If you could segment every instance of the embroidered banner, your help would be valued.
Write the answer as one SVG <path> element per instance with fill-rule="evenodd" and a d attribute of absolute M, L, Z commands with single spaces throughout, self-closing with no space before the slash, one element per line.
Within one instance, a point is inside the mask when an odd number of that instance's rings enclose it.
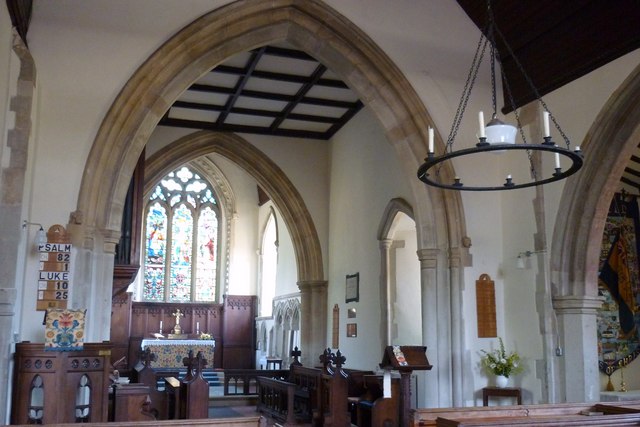
<path fill-rule="evenodd" d="M 640 353 L 640 340 L 637 326 L 640 322 L 640 312 L 638 308 L 640 299 L 640 279 L 638 253 L 639 240 L 637 234 L 640 229 L 637 199 L 617 193 L 612 200 L 604 232 L 601 249 L 598 288 L 599 295 L 605 299 L 603 305 L 598 314 L 598 341 L 599 367 L 601 371 L 609 375 L 633 361 Z"/>

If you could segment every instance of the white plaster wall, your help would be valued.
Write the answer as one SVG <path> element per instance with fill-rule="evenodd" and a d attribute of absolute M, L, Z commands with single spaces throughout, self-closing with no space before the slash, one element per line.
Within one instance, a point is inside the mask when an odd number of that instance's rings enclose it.
<path fill-rule="evenodd" d="M 221 170 L 231 185 L 236 198 L 236 216 L 232 220 L 233 234 L 231 240 L 229 270 L 229 288 L 227 293 L 231 295 L 255 295 L 257 287 L 258 256 L 257 252 L 259 241 L 257 223 L 258 212 L 257 183 L 249 174 L 232 162 L 221 156 L 213 155 L 214 161 Z"/>
<path fill-rule="evenodd" d="M 297 268 L 293 246 L 289 232 L 283 219 L 279 211 L 272 201 L 269 201 L 259 208 L 258 229 L 260 234 L 258 240 L 259 244 L 260 243 L 264 229 L 272 207 L 274 209 L 278 230 L 278 263 L 276 277 L 276 290 L 275 295 L 276 297 L 298 292 L 297 279 Z"/>
<path fill-rule="evenodd" d="M 281 168 L 300 194 L 310 214 L 317 232 L 323 256 L 324 271 L 326 276 L 328 262 L 327 258 L 329 217 L 329 182 L 328 175 L 330 161 L 329 154 L 329 141 L 274 137 L 258 135 L 241 135 L 263 152 Z"/>
<path fill-rule="evenodd" d="M 417 238 L 414 221 L 404 220 L 414 226 L 409 229 L 399 230 L 393 235 L 394 241 L 402 241 L 404 246 L 395 250 L 396 271 L 396 301 L 394 309 L 394 319 L 396 330 L 396 337 L 391 344 L 398 345 L 423 345 L 422 334 L 422 306 L 419 261 L 417 255 Z"/>
<path fill-rule="evenodd" d="M 412 197 L 409 185 L 393 150 L 368 110 L 364 108 L 331 142 L 331 179 L 329 246 L 329 281 L 328 304 L 330 311 L 337 303 L 340 309 L 340 349 L 347 359 L 347 367 L 374 370 L 381 360 L 383 344 L 380 339 L 380 324 L 381 320 L 379 287 L 380 265 L 380 254 L 377 231 L 385 209 L 391 199 L 401 197 L 412 203 Z M 345 303 L 345 279 L 347 275 L 359 272 L 359 302 Z M 349 323 L 357 323 L 358 337 L 346 338 L 347 307 L 357 309 L 357 319 L 349 319 Z M 327 347 L 331 344 L 331 334 L 327 339 Z M 327 330 L 331 333 L 331 323 Z"/>

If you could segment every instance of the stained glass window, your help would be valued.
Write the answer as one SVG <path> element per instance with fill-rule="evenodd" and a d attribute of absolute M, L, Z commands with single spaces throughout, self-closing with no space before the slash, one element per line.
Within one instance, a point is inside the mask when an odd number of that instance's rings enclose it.
<path fill-rule="evenodd" d="M 144 284 L 142 294 L 142 300 L 164 302 L 216 301 L 219 247 L 219 209 L 212 189 L 209 183 L 187 167 L 183 166 L 167 175 L 157 184 L 147 202 L 145 226 Z"/>

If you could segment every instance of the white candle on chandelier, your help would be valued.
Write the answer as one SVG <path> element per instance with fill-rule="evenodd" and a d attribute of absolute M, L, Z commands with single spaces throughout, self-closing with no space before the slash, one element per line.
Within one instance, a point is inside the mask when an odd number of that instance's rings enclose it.
<path fill-rule="evenodd" d="M 428 131 L 429 141 L 429 149 L 428 147 L 429 153 L 434 153 L 434 129 L 431 127 L 430 126 Z"/>
<path fill-rule="evenodd" d="M 508 180 L 512 179 L 512 175 L 510 174 L 507 175 L 507 180 Z"/>
<path fill-rule="evenodd" d="M 558 169 L 560 168 L 560 157 L 559 153 L 555 153 L 555 168 Z"/>
<path fill-rule="evenodd" d="M 542 136 L 549 137 L 550 135 L 549 114 L 549 112 L 545 111 L 544 111 L 543 113 L 543 117 L 544 135 Z"/>
<path fill-rule="evenodd" d="M 486 137 L 485 133 L 485 129 L 484 116 L 483 111 L 479 111 L 479 117 L 478 115 L 479 121 L 479 137 L 482 138 Z"/>

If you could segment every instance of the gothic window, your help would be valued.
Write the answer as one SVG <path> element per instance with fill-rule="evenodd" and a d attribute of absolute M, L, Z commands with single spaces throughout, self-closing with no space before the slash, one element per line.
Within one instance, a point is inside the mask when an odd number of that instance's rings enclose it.
<path fill-rule="evenodd" d="M 147 201 L 145 209 L 145 222 L 144 279 L 142 297 L 144 301 L 171 302 L 215 301 L 218 281 L 219 250 L 220 240 L 220 210 L 210 183 L 186 166 L 182 167 L 166 175 L 155 187 Z"/>

